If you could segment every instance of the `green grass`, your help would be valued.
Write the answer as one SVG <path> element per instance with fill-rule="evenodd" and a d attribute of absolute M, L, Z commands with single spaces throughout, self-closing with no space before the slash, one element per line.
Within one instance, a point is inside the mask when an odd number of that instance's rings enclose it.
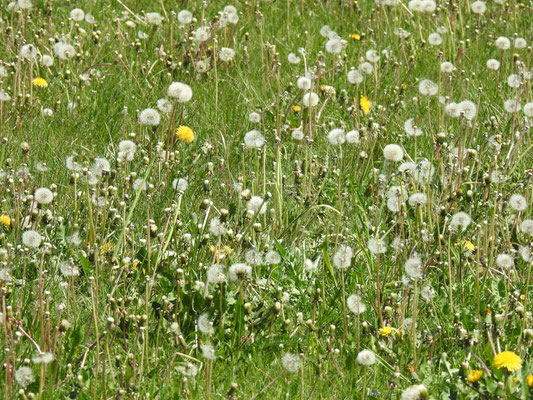
<path fill-rule="evenodd" d="M 11 226 L 0 226 L 0 342 L 5 350 L 0 369 L 0 393 L 4 398 L 81 399 L 125 398 L 192 399 L 202 398 L 399 399 L 407 386 L 424 384 L 431 399 L 528 399 L 533 395 L 526 378 L 532 374 L 531 262 L 518 254 L 519 246 L 531 246 L 532 236 L 520 230 L 521 222 L 532 218 L 531 205 L 517 213 L 509 203 L 510 195 L 520 194 L 533 203 L 531 116 L 503 111 L 504 100 L 519 97 L 522 107 L 533 99 L 529 77 L 518 90 L 507 85 L 507 76 L 532 71 L 530 48 L 501 51 L 493 45 L 497 36 L 524 37 L 530 46 L 533 35 L 533 10 L 531 2 L 488 3 L 485 15 L 473 15 L 468 2 L 441 2 L 433 14 L 412 13 L 404 3 L 391 7 L 360 0 L 351 7 L 348 1 L 291 0 L 235 2 L 240 21 L 214 30 L 211 38 L 200 46 L 187 38 L 204 16 L 209 27 L 227 2 L 166 1 L 34 1 L 32 10 L 12 12 L 0 5 L 0 63 L 8 72 L 0 80 L 0 90 L 12 98 L 0 103 L 0 132 L 5 139 L 0 148 L 0 214 L 11 217 Z M 227 267 L 244 261 L 247 250 L 278 252 L 280 263 L 253 265 L 250 279 L 205 287 L 208 267 L 218 261 Z M 155 107 L 173 81 L 188 83 L 193 91 L 192 101 L 174 106 L 155 129 L 139 124 L 139 111 Z M 390 143 L 402 144 L 406 161 L 429 160 L 435 169 L 433 178 L 419 182 L 383 157 L 383 148 Z M 428 204 L 415 208 L 405 202 L 398 214 L 387 208 L 387 191 L 400 184 L 409 193 L 425 192 Z M 88 185 L 85 172 L 66 169 L 66 158 L 72 155 L 89 170 L 95 158 L 104 157 L 112 164 L 95 185 Z M 305 109 L 296 80 L 305 74 L 304 62 L 317 76 L 311 89 L 320 95 L 319 105 Z M 381 58 L 359 86 L 349 84 L 346 73 L 363 62 L 369 49 L 377 49 Z M 478 108 L 473 120 L 449 117 L 442 103 L 472 100 Z M 18 59 L 20 48 L 29 43 L 55 59 L 52 67 Z M 498 352 L 510 349 L 522 358 L 522 369 L 512 373 L 491 363 Z M 339 55 L 327 53 L 320 28 L 326 24 L 348 43 Z M 360 131 L 360 144 L 329 145 L 328 131 L 338 128 Z M 405 261 L 416 252 L 422 259 L 423 278 L 403 281 Z M 118 143 L 127 138 L 138 144 L 133 161 L 117 163 Z M 53 43 L 63 37 L 76 48 L 76 56 L 62 61 L 52 51 Z M 244 135 L 252 129 L 260 130 L 267 142 L 260 150 L 244 147 Z M 474 220 L 465 230 L 449 231 L 451 217 L 459 211 L 467 212 Z M 52 204 L 36 206 L 31 197 L 39 187 L 50 187 L 56 196 Z M 348 269 L 336 268 L 335 252 L 345 244 L 355 253 Z M 247 214 L 246 201 L 254 194 L 268 201 L 266 214 Z M 344 301 L 351 294 L 359 294 L 367 308 L 358 318 L 347 309 Z M 284 370 L 281 360 L 285 353 L 301 354 L 301 367 L 295 374 Z M 30 228 L 44 236 L 38 249 L 26 248 L 20 236 Z M 417 83 L 429 78 L 440 86 L 438 96 L 423 97 Z M 387 253 L 374 256 L 367 245 L 372 237 L 386 238 Z M 75 6 L 95 15 L 96 24 L 68 19 Z M 35 379 L 24 388 L 13 374 L 25 365 L 32 369 Z M 193 128 L 193 143 L 179 142 L 173 131 L 181 124 Z M 363 348 L 376 352 L 376 364 L 363 367 L 355 359 Z M 197 19 L 188 27 L 180 27 L 175 15 L 182 9 L 191 10 Z M 218 215 L 228 232 L 218 238 L 210 232 L 210 222 Z M 403 124 L 412 117 L 424 135 L 408 138 Z M 198 331 L 198 317 L 205 312 L 214 326 L 211 334 Z M 55 358 L 43 367 L 31 361 L 38 348 Z M 59 267 L 71 258 L 80 276 L 66 278 Z M 515 266 L 506 270 L 495 262 L 500 253 L 512 254 Z M 155 27 L 142 22 L 149 11 L 162 14 L 163 24 Z M 236 50 L 235 59 L 227 64 L 217 58 L 222 46 Z M 205 342 L 214 345 L 216 360 L 206 360 L 200 348 Z M 189 187 L 181 194 L 171 186 L 176 178 L 187 178 Z M 444 27 L 440 46 L 429 45 L 428 35 Z M 194 62 L 210 59 L 208 73 L 195 73 Z M 473 384 L 466 379 L 470 370 L 483 370 L 483 377 Z M 507 179 L 500 184 L 489 179 L 493 170 L 501 170 Z M 453 62 L 453 74 L 439 73 L 441 61 Z M 362 95 L 373 103 L 368 115 L 358 105 Z M 490 57 L 502 61 L 498 72 L 485 67 Z M 453 148 L 470 149 L 459 166 Z M 45 78 L 49 87 L 39 88 L 30 83 L 35 76 Z M 299 127 L 306 137 L 301 143 L 291 138 L 291 132 Z M 379 331 L 382 325 L 399 329 L 395 335 L 383 336 Z M 199 372 L 187 377 L 182 370 L 190 361 Z M 249 122 L 250 111 L 261 113 L 261 124 Z M 404 40 L 393 33 L 399 27 L 412 33 Z M 406 317 L 417 321 L 412 330 L 401 327 Z M 286 58 L 291 51 L 303 59 L 291 65 Z M 395 251 L 390 245 L 396 237 L 405 244 Z M 82 243 L 74 245 L 69 238 L 77 231 Z M 147 184 L 146 190 L 136 191 L 135 180 Z M 430 300 L 424 292 L 430 285 L 436 294 Z M 45 162 L 49 171 L 39 171 L 37 163 Z M 43 116 L 42 109 L 51 108 L 53 116 Z"/>

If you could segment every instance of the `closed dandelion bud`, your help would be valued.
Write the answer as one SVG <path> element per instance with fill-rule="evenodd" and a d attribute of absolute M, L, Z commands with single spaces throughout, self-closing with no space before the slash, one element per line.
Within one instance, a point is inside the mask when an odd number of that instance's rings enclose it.
<path fill-rule="evenodd" d="M 384 310 L 385 314 L 390 315 L 392 315 L 393 311 L 392 307 L 388 306 L 387 306 L 383 308 L 385 309 Z"/>
<path fill-rule="evenodd" d="M 30 149 L 30 147 L 28 143 L 26 142 L 21 142 L 20 144 L 20 148 L 23 153 L 28 153 Z"/>
<path fill-rule="evenodd" d="M 274 307 L 274 309 L 276 313 L 280 312 L 282 306 L 280 302 L 275 302 Z"/>
<path fill-rule="evenodd" d="M 495 314 L 494 316 L 494 320 L 497 325 L 499 326 L 504 322 L 505 316 L 504 314 Z"/>

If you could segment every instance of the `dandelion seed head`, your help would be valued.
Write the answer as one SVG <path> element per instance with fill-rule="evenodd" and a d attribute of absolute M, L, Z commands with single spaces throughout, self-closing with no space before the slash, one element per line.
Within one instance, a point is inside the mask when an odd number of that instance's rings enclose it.
<path fill-rule="evenodd" d="M 184 83 L 180 82 L 172 82 L 169 86 L 167 91 L 167 95 L 172 98 L 176 99 L 180 103 L 185 103 L 191 100 L 193 94 L 192 90 L 190 86 Z"/>
<path fill-rule="evenodd" d="M 351 312 L 355 314 L 360 314 L 366 311 L 366 306 L 362 301 L 361 297 L 355 294 L 353 294 L 348 297 L 346 301 L 346 305 Z"/>
<path fill-rule="evenodd" d="M 281 362 L 283 367 L 287 372 L 294 373 L 298 372 L 300 370 L 302 363 L 300 356 L 296 354 L 289 353 L 285 353 L 282 358 Z"/>
<path fill-rule="evenodd" d="M 376 360 L 376 356 L 374 352 L 366 349 L 359 352 L 356 358 L 357 363 L 364 366 L 369 366 L 375 364 Z"/>

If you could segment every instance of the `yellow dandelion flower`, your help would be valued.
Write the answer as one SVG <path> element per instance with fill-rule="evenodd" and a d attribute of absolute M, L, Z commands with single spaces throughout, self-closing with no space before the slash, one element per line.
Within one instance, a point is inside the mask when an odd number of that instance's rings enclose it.
<path fill-rule="evenodd" d="M 478 381 L 482 376 L 483 374 L 482 370 L 471 370 L 468 372 L 467 379 L 468 381 L 472 383 L 474 383 Z"/>
<path fill-rule="evenodd" d="M 410 373 L 413 373 L 415 370 L 414 366 L 412 365 L 408 365 L 408 369 Z"/>
<path fill-rule="evenodd" d="M 47 81 L 43 78 L 37 77 L 32 80 L 32 84 L 39 87 L 44 87 L 44 88 L 48 87 L 48 85 Z"/>
<path fill-rule="evenodd" d="M 401 84 L 401 89 L 404 90 L 407 88 L 407 85 L 404 83 Z"/>
<path fill-rule="evenodd" d="M 467 240 L 463 240 L 458 243 L 463 246 L 470 251 L 472 251 L 476 250 L 476 246 L 471 242 Z"/>
<path fill-rule="evenodd" d="M 531 374 L 527 376 L 526 381 L 527 382 L 528 386 L 533 388 L 533 374 L 532 376 Z"/>
<path fill-rule="evenodd" d="M 114 248 L 114 243 L 110 242 L 103 244 L 100 250 L 100 255 L 103 256 Z"/>
<path fill-rule="evenodd" d="M 385 326 L 383 327 L 378 330 L 379 334 L 386 337 L 396 333 L 399 331 L 397 329 L 389 326 Z"/>
<path fill-rule="evenodd" d="M 503 351 L 495 356 L 493 361 L 493 365 L 498 369 L 504 368 L 511 372 L 521 369 L 522 365 L 522 360 L 518 355 L 511 351 Z"/>
<path fill-rule="evenodd" d="M 194 135 L 193 131 L 190 127 L 186 126 L 179 126 L 176 133 L 177 136 L 180 141 L 189 143 L 193 141 L 194 139 Z"/>
<path fill-rule="evenodd" d="M 300 112 L 301 108 L 299 105 L 294 105 L 293 107 L 292 105 L 292 110 L 296 113 Z"/>
<path fill-rule="evenodd" d="M 362 95 L 360 101 L 360 106 L 363 111 L 365 115 L 369 113 L 372 104 L 371 102 L 366 96 Z"/>
<path fill-rule="evenodd" d="M 9 216 L 5 215 L 1 215 L 0 218 L 0 223 L 7 227 L 10 227 L 11 223 L 11 218 Z"/>
<path fill-rule="evenodd" d="M 351 34 L 350 33 L 349 38 L 356 40 L 360 40 L 360 35 L 358 34 Z"/>

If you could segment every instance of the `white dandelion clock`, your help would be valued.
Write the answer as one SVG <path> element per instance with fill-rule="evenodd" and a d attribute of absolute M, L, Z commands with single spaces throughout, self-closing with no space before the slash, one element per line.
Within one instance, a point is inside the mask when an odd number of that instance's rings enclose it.
<path fill-rule="evenodd" d="M 261 116 L 259 113 L 255 112 L 251 112 L 249 115 L 249 121 L 252 123 L 257 124 L 261 122 Z"/>
<path fill-rule="evenodd" d="M 419 385 L 414 385 L 410 386 L 402 392 L 400 399 L 401 400 L 423 400 L 429 398 L 429 396 L 427 388 L 422 384 L 417 384 Z"/>
<path fill-rule="evenodd" d="M 34 382 L 35 378 L 32 369 L 26 366 L 22 366 L 15 371 L 14 377 L 17 384 L 23 388 L 25 388 L 29 385 Z"/>
<path fill-rule="evenodd" d="M 497 255 L 496 261 L 495 261 L 497 266 L 505 270 L 511 269 L 514 265 L 514 259 L 511 255 L 504 253 Z"/>
<path fill-rule="evenodd" d="M 340 145 L 345 143 L 346 139 L 346 136 L 344 130 L 340 128 L 335 128 L 337 129 L 333 129 L 328 133 L 327 138 L 328 141 L 331 145 L 336 146 Z"/>
<path fill-rule="evenodd" d="M 180 82 L 172 82 L 169 86 L 167 91 L 167 95 L 172 98 L 176 99 L 180 103 L 185 103 L 191 100 L 193 94 L 192 90 L 190 86 L 184 83 Z"/>
<path fill-rule="evenodd" d="M 229 62 L 234 59 L 235 55 L 235 50 L 231 49 L 232 48 L 223 47 L 222 49 L 221 47 L 219 54 L 219 58 L 224 62 Z"/>
<path fill-rule="evenodd" d="M 118 150 L 119 150 L 118 155 L 118 159 L 122 161 L 130 161 L 134 158 L 137 147 L 137 146 L 133 141 L 129 140 L 124 140 L 120 142 L 119 141 Z"/>
<path fill-rule="evenodd" d="M 527 234 L 531 236 L 533 236 L 533 219 L 526 219 L 522 221 L 520 225 L 520 231 Z"/>
<path fill-rule="evenodd" d="M 519 194 L 514 194 L 510 197 L 509 202 L 509 206 L 515 211 L 523 211 L 527 208 L 528 204 L 526 199 L 523 195 Z"/>
<path fill-rule="evenodd" d="M 218 284 L 222 283 L 226 281 L 225 268 L 226 267 L 222 264 L 215 264 L 211 266 L 210 266 L 207 271 L 207 278 L 208 282 L 214 284 Z"/>
<path fill-rule="evenodd" d="M 84 20 L 85 16 L 85 12 L 81 9 L 79 8 L 75 8 L 70 12 L 70 16 L 73 20 L 78 22 Z"/>
<path fill-rule="evenodd" d="M 449 73 L 453 72 L 455 68 L 453 64 L 450 62 L 446 61 L 441 63 L 440 69 L 442 73 Z"/>
<path fill-rule="evenodd" d="M 358 71 L 362 74 L 368 75 L 373 73 L 373 67 L 371 63 L 367 62 L 362 62 L 358 67 Z"/>
<path fill-rule="evenodd" d="M 371 50 L 366 51 L 365 56 L 368 61 L 372 63 L 376 63 L 380 60 L 380 56 L 378 52 L 374 49 L 369 49 Z"/>
<path fill-rule="evenodd" d="M 348 268 L 351 264 L 353 256 L 353 251 L 351 247 L 344 245 L 339 247 L 335 254 L 333 258 L 333 262 L 335 266 L 339 269 L 343 270 Z"/>
<path fill-rule="evenodd" d="M 271 250 L 265 254 L 264 260 L 266 265 L 276 265 L 280 263 L 281 261 L 281 256 L 278 252 Z"/>
<path fill-rule="evenodd" d="M 165 98 L 162 98 L 157 100 L 157 108 L 162 112 L 166 114 L 170 113 L 172 110 L 172 103 Z"/>
<path fill-rule="evenodd" d="M 508 37 L 501 36 L 497 38 L 494 43 L 496 47 L 502 50 L 506 50 L 510 48 L 511 47 L 511 43 Z"/>
<path fill-rule="evenodd" d="M 308 92 L 303 95 L 302 101 L 304 106 L 307 107 L 315 107 L 319 102 L 319 96 L 314 92 Z"/>
<path fill-rule="evenodd" d="M 304 133 L 300 130 L 293 130 L 291 134 L 292 139 L 297 140 L 295 141 L 300 141 L 304 139 Z"/>
<path fill-rule="evenodd" d="M 461 115 L 465 118 L 469 120 L 473 120 L 477 113 L 477 107 L 475 103 L 469 100 L 463 100 L 465 101 L 461 101 L 458 105 L 459 110 L 459 115 Z"/>
<path fill-rule="evenodd" d="M 484 14 L 486 10 L 486 5 L 483 1 L 477 0 L 479 1 L 474 1 L 471 5 L 471 9 L 473 13 L 478 14 Z"/>
<path fill-rule="evenodd" d="M 503 107 L 505 111 L 509 113 L 513 113 L 517 112 L 521 110 L 521 104 L 514 99 L 508 99 L 504 101 L 504 103 Z"/>
<path fill-rule="evenodd" d="M 29 248 L 36 248 L 40 246 L 42 240 L 42 236 L 37 232 L 34 230 L 26 230 L 22 235 L 22 241 L 25 246 Z"/>
<path fill-rule="evenodd" d="M 204 358 L 211 361 L 216 359 L 216 356 L 214 347 L 210 344 L 203 344 L 201 347 L 202 354 Z"/>
<path fill-rule="evenodd" d="M 299 77 L 297 81 L 297 87 L 302 90 L 308 90 L 311 88 L 312 82 L 308 77 Z"/>
<path fill-rule="evenodd" d="M 265 139 L 263 135 L 257 130 L 252 130 L 248 132 L 247 132 L 244 137 L 244 143 L 247 148 L 258 148 L 262 147 L 265 143 Z"/>
<path fill-rule="evenodd" d="M 439 90 L 438 86 L 436 83 L 429 79 L 424 79 L 420 81 L 418 88 L 420 93 L 424 96 L 433 96 L 438 94 L 438 90 Z"/>
<path fill-rule="evenodd" d="M 249 249 L 245 254 L 245 258 L 247 263 L 253 265 L 262 265 L 264 261 L 262 256 L 261 253 L 254 249 Z"/>
<path fill-rule="evenodd" d="M 150 108 L 149 108 L 142 110 L 139 116 L 139 121 L 142 125 L 155 126 L 159 125 L 160 121 L 160 115 L 158 111 L 154 109 Z"/>
<path fill-rule="evenodd" d="M 299 371 L 302 365 L 302 362 L 300 356 L 296 354 L 289 353 L 285 353 L 282 358 L 281 362 L 283 367 L 286 371 L 291 373 L 295 373 Z"/>
<path fill-rule="evenodd" d="M 435 32 L 433 33 L 431 33 L 428 37 L 428 43 L 433 46 L 437 46 L 441 44 L 442 44 L 443 40 L 441 35 L 439 33 Z"/>
<path fill-rule="evenodd" d="M 413 118 L 410 118 L 404 122 L 404 129 L 407 135 L 410 136 L 421 136 L 423 133 L 422 129 L 421 129 L 417 126 L 416 125 Z"/>
<path fill-rule="evenodd" d="M 356 130 L 352 130 L 346 133 L 346 142 L 352 144 L 359 144 L 360 142 L 360 136 L 359 131 Z"/>
<path fill-rule="evenodd" d="M 357 363 L 364 366 L 370 366 L 376 363 L 376 356 L 374 352 L 366 349 L 359 352 L 356 358 Z"/>
<path fill-rule="evenodd" d="M 523 49 L 527 47 L 527 42 L 524 38 L 520 38 L 520 37 L 515 39 L 513 45 L 515 49 Z"/>
<path fill-rule="evenodd" d="M 354 69 L 353 69 L 348 72 L 347 77 L 348 81 L 352 84 L 359 84 L 363 82 L 364 78 L 364 77 L 358 70 Z"/>
<path fill-rule="evenodd" d="M 393 162 L 398 162 L 402 160 L 404 156 L 404 153 L 402 147 L 396 144 L 389 144 L 385 146 L 383 150 L 383 154 L 385 159 Z"/>
<path fill-rule="evenodd" d="M 229 275 L 229 279 L 231 282 L 235 282 L 243 280 L 248 279 L 251 277 L 252 269 L 250 266 L 244 263 L 237 263 L 232 265 L 231 265 L 228 271 Z"/>
<path fill-rule="evenodd" d="M 465 230 L 471 223 L 472 219 L 468 213 L 464 212 L 461 211 L 456 213 L 452 216 L 450 224 L 450 228 L 454 231 L 455 231 L 460 227 Z"/>
<path fill-rule="evenodd" d="M 528 117 L 533 117 L 533 102 L 527 102 L 523 107 L 523 113 Z"/>
<path fill-rule="evenodd" d="M 202 313 L 199 317 L 197 321 L 198 330 L 201 332 L 205 334 L 212 335 L 215 331 L 213 325 L 213 323 L 211 322 L 207 313 Z"/>
<path fill-rule="evenodd" d="M 226 228 L 225 228 L 223 223 L 221 222 L 219 217 L 215 217 L 211 219 L 209 226 L 209 230 L 212 235 L 217 237 L 220 236 L 224 235 L 226 232 Z"/>
<path fill-rule="evenodd" d="M 500 63 L 498 60 L 494 59 L 488 59 L 486 63 L 487 68 L 493 70 L 498 70 L 500 67 Z"/>
<path fill-rule="evenodd" d="M 412 279 L 418 279 L 422 278 L 423 274 L 422 269 L 422 262 L 420 257 L 415 255 L 411 257 L 405 262 L 404 267 L 406 274 Z"/>
<path fill-rule="evenodd" d="M 362 301 L 361 297 L 355 294 L 353 294 L 348 297 L 346 301 L 346 305 L 351 312 L 355 314 L 360 314 L 366 311 L 366 306 Z"/>
<path fill-rule="evenodd" d="M 387 246 L 384 240 L 380 238 L 370 238 L 368 241 L 368 250 L 373 254 L 383 254 L 387 251 Z"/>
<path fill-rule="evenodd" d="M 35 191 L 34 196 L 34 198 L 37 203 L 42 204 L 50 204 L 54 199 L 54 195 L 52 191 L 50 189 L 46 188 L 39 188 Z"/>
<path fill-rule="evenodd" d="M 177 15 L 178 22 L 183 25 L 186 25 L 191 23 L 193 19 L 193 14 L 189 11 L 185 9 L 183 10 L 181 10 Z"/>
<path fill-rule="evenodd" d="M 267 206 L 267 201 L 265 201 L 259 196 L 252 196 L 248 201 L 246 206 L 248 210 L 249 211 L 255 214 L 256 213 L 263 214 L 266 212 Z"/>
<path fill-rule="evenodd" d="M 290 64 L 299 64 L 301 60 L 301 58 L 294 53 L 292 53 L 292 52 L 288 54 L 287 59 Z"/>

